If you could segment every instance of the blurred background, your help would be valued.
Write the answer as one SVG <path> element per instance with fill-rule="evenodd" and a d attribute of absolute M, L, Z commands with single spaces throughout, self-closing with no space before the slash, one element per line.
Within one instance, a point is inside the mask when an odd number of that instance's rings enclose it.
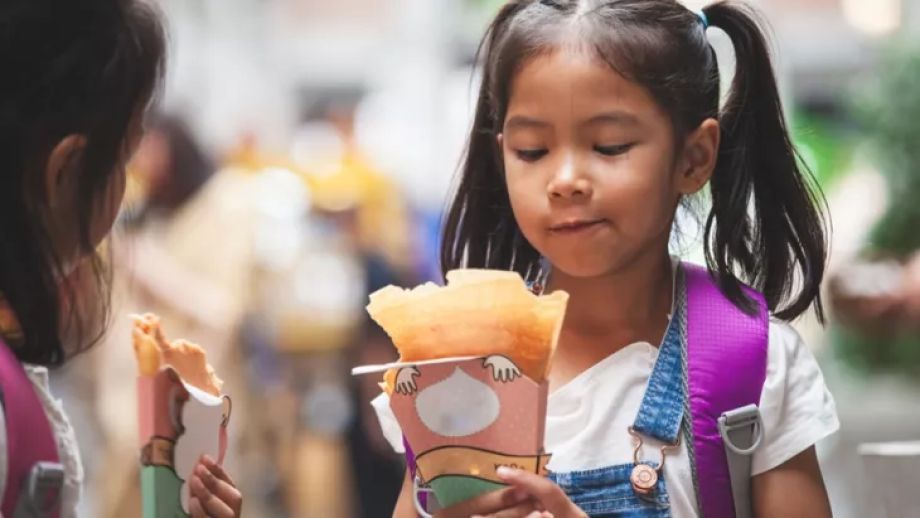
<path fill-rule="evenodd" d="M 369 293 L 387 284 L 410 285 L 437 278 L 437 238 L 441 216 L 469 125 L 476 83 L 472 63 L 478 39 L 502 0 L 157 0 L 168 21 L 171 44 L 167 86 L 131 170 L 129 197 L 112 246 L 116 259 L 114 323 L 108 341 L 55 374 L 56 393 L 63 394 L 82 442 L 87 480 L 83 516 L 137 517 L 139 500 L 134 392 L 135 361 L 129 343 L 130 312 L 152 311 L 162 315 L 167 333 L 203 344 L 234 399 L 229 467 L 245 493 L 247 517 L 389 517 L 402 478 L 402 463 L 383 440 L 368 401 L 380 391 L 374 380 L 349 377 L 350 366 L 394 360 L 393 347 L 362 310 Z M 820 359 L 839 408 L 843 430 L 819 447 L 836 517 L 920 516 L 916 496 L 902 491 L 913 478 L 900 471 L 920 459 L 920 353 L 920 233 L 920 16 L 920 0 L 755 0 L 773 27 L 778 69 L 796 142 L 827 197 L 834 230 L 826 300 L 832 317 L 826 327 L 806 318 L 796 324 Z M 730 49 L 716 29 L 710 35 L 731 74 Z M 699 258 L 699 246 L 685 246 L 687 255 Z"/>

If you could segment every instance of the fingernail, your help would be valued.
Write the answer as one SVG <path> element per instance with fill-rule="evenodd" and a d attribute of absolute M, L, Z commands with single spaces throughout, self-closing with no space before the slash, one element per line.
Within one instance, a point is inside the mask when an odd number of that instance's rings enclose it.
<path fill-rule="evenodd" d="M 195 469 L 196 473 L 200 476 L 205 476 L 209 473 L 208 472 L 207 468 L 201 465 L 197 465 Z"/>
<path fill-rule="evenodd" d="M 499 478 L 506 479 L 513 478 L 518 472 L 518 470 L 504 466 L 501 466 L 496 469 L 496 473 Z"/>

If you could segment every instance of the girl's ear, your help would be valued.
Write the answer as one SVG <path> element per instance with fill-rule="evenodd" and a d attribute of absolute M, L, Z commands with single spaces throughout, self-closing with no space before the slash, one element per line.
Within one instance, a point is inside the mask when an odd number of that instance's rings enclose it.
<path fill-rule="evenodd" d="M 57 207 L 64 200 L 69 200 L 73 193 L 73 186 L 76 185 L 74 176 L 78 170 L 79 160 L 86 146 L 86 138 L 81 135 L 67 135 L 54 147 L 49 156 L 45 170 L 45 199 L 49 207 Z"/>
<path fill-rule="evenodd" d="M 678 163 L 678 168 L 676 177 L 677 189 L 682 195 L 690 195 L 696 193 L 704 187 L 711 177 L 715 168 L 718 155 L 721 134 L 718 121 L 712 118 L 705 120 L 692 132 L 687 136 L 683 148 L 682 156 Z"/>

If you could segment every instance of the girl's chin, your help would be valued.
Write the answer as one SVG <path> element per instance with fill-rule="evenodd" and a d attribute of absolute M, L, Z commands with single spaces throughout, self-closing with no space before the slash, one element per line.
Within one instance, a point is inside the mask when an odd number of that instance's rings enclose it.
<path fill-rule="evenodd" d="M 553 273 L 559 275 L 559 274 L 572 279 L 584 280 L 601 277 L 610 273 L 613 267 L 611 262 L 601 261 L 573 261 L 569 262 L 563 261 L 553 263 Z"/>

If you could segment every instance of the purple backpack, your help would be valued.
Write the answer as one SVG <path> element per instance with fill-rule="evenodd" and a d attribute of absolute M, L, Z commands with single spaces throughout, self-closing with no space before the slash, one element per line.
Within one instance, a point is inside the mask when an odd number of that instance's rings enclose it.
<path fill-rule="evenodd" d="M 7 467 L 7 479 L 0 503 L 0 515 L 8 517 L 57 517 L 61 487 L 63 483 L 63 472 L 60 466 L 56 441 L 46 414 L 32 383 L 18 359 L 4 342 L 0 339 L 0 402 L 5 419 L 7 447 L 5 452 Z"/>
<path fill-rule="evenodd" d="M 764 296 L 745 286 L 744 291 L 756 304 L 756 312 L 750 316 L 724 296 L 708 269 L 688 263 L 682 263 L 687 295 L 687 361 L 689 393 L 700 513 L 707 518 L 749 518 L 752 514 L 750 497 L 751 455 L 761 442 L 763 432 L 758 407 L 766 376 L 768 343 L 769 312 Z M 404 440 L 408 468 L 414 481 L 416 474 L 415 457 L 409 445 Z M 425 507 L 427 494 L 417 494 L 416 508 Z"/>

